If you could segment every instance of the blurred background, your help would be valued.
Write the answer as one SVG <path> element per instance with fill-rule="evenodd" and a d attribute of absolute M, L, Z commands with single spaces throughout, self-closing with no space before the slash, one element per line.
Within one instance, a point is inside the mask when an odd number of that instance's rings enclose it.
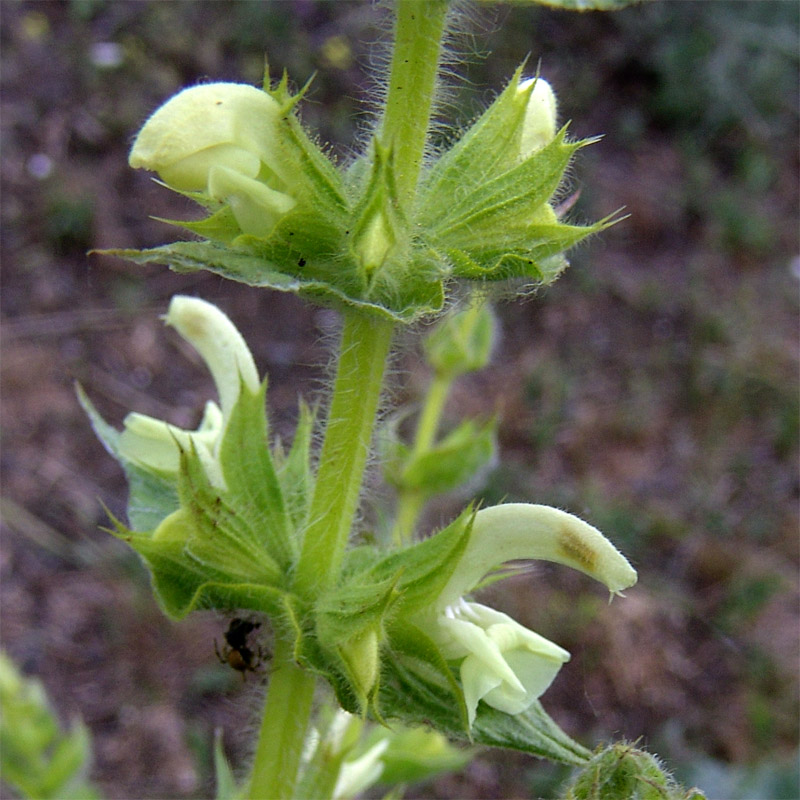
<path fill-rule="evenodd" d="M 491 601 L 574 654 L 543 701 L 565 729 L 589 746 L 613 736 L 638 740 L 715 800 L 797 798 L 798 710 L 798 43 L 800 8 L 796 2 L 650 2 L 608 14 L 469 4 L 467 29 L 452 41 L 453 85 L 440 114 L 462 128 L 478 115 L 525 57 L 554 85 L 574 136 L 605 135 L 579 155 L 569 189 L 581 193 L 572 218 L 591 221 L 624 206 L 631 217 L 572 253 L 572 267 L 553 287 L 524 302 L 498 305 L 502 336 L 492 367 L 458 384 L 447 416 L 502 414 L 500 459 L 477 493 L 489 503 L 504 499 L 555 504 L 589 519 L 617 543 L 639 569 L 639 586 L 609 607 L 604 590 L 576 572 L 547 565 L 493 588 Z M 239 763 L 255 724 L 250 712 L 260 688 L 219 663 L 213 651 L 228 622 L 222 615 L 199 613 L 178 624 L 165 620 L 152 598 L 146 573 L 132 553 L 99 528 L 108 521 L 100 501 L 124 514 L 126 490 L 120 469 L 95 440 L 74 396 L 77 380 L 114 425 L 133 409 L 193 427 L 213 387 L 197 356 L 159 322 L 171 295 L 190 292 L 219 304 L 242 329 L 270 383 L 270 411 L 276 432 L 291 434 L 299 395 L 320 396 L 336 315 L 275 292 L 258 292 L 206 275 L 179 275 L 92 255 L 91 248 L 152 246 L 173 239 L 175 231 L 149 217 L 191 218 L 193 207 L 126 165 L 127 148 L 146 115 L 181 87 L 203 80 L 261 81 L 266 52 L 274 79 L 286 68 L 296 86 L 317 73 L 302 111 L 304 122 L 345 161 L 370 118 L 360 101 L 385 58 L 386 12 L 367 2 L 138 2 L 91 0 L 16 2 L 2 2 L 2 559 L 2 645 L 26 673 L 41 677 L 64 721 L 80 715 L 94 734 L 94 778 L 108 798 L 200 798 L 212 794 L 211 746 L 214 729 L 224 725 L 226 751 Z M 552 797 L 568 772 L 531 758 L 485 750 L 463 775 L 437 778 L 409 795 L 444 798 Z M 427 382 L 413 333 L 406 335 L 392 399 L 415 403 Z M 429 525 L 442 524 L 460 505 L 432 513 Z"/>

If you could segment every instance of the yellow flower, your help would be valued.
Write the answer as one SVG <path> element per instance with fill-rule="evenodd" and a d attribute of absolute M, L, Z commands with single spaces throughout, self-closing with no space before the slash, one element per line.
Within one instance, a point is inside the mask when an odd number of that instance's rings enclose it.
<path fill-rule="evenodd" d="M 187 88 L 167 101 L 148 119 L 136 138 L 129 157 L 130 166 L 155 171 L 167 185 L 177 190 L 202 192 L 215 199 L 229 203 L 237 222 L 244 233 L 262 237 L 268 236 L 278 219 L 292 209 L 297 202 L 288 192 L 288 175 L 279 142 L 280 105 L 268 94 L 250 85 L 231 83 L 210 83 Z"/>
<path fill-rule="evenodd" d="M 600 531 L 571 514 L 547 506 L 527 504 L 505 504 L 481 510 L 475 514 L 468 542 L 450 578 L 432 605 L 417 614 L 415 623 L 430 634 L 448 660 L 462 660 L 459 668 L 470 727 L 474 721 L 480 700 L 508 714 L 517 714 L 527 709 L 550 685 L 561 667 L 571 656 L 566 650 L 521 625 L 507 615 L 483 605 L 465 600 L 464 595 L 473 590 L 488 573 L 504 562 L 523 559 L 543 559 L 573 567 L 604 583 L 613 595 L 633 585 L 637 579 L 636 571 Z"/>

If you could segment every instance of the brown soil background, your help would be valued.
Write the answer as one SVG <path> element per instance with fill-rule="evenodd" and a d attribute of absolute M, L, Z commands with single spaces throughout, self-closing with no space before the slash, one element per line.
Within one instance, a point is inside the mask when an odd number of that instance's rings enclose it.
<path fill-rule="evenodd" d="M 602 528 L 638 566 L 641 581 L 625 600 L 608 605 L 603 590 L 574 572 L 546 567 L 493 589 L 492 601 L 574 654 L 543 702 L 564 727 L 590 745 L 609 737 L 639 739 L 715 798 L 797 798 L 798 713 L 797 72 L 798 6 L 770 1 L 653 3 L 609 14 L 572 14 L 535 7 L 473 10 L 468 32 L 453 41 L 456 81 L 442 114 L 463 124 L 476 115 L 527 54 L 554 85 L 575 136 L 606 135 L 583 153 L 572 174 L 577 219 L 596 219 L 624 206 L 631 218 L 579 249 L 565 278 L 530 301 L 497 306 L 504 334 L 491 368 L 457 385 L 447 417 L 502 414 L 500 461 L 476 492 L 482 498 L 552 503 L 580 514 Z M 212 388 L 195 354 L 162 328 L 159 318 L 174 293 L 194 293 L 221 305 L 242 329 L 270 380 L 269 409 L 275 431 L 290 436 L 300 395 L 320 396 L 336 314 L 203 275 L 182 276 L 85 254 L 91 248 L 150 246 L 170 240 L 172 230 L 148 217 L 189 218 L 191 208 L 126 165 L 128 143 L 150 111 L 182 86 L 207 79 L 259 82 L 266 51 L 276 78 L 285 66 L 298 86 L 317 70 L 303 120 L 346 159 L 355 133 L 368 119 L 359 103 L 383 54 L 372 42 L 381 13 L 367 2 L 2 2 L 2 547 L 2 644 L 24 671 L 42 679 L 63 721 L 81 715 L 94 734 L 94 779 L 108 798 L 194 798 L 213 794 L 210 753 L 213 730 L 224 726 L 226 748 L 236 764 L 245 757 L 259 681 L 244 683 L 216 660 L 213 646 L 227 620 L 208 612 L 170 623 L 155 606 L 143 568 L 123 546 L 99 529 L 107 521 L 100 501 L 123 514 L 126 491 L 120 470 L 95 439 L 74 397 L 77 380 L 115 425 L 131 408 L 192 426 Z M 553 797 L 565 771 L 513 754 L 486 751 L 460 776 L 438 778 L 409 795 L 440 798 Z M 410 332 L 396 364 L 391 400 L 399 404 L 417 401 L 427 379 Z M 431 513 L 429 524 L 439 524 L 458 508 L 458 500 Z"/>

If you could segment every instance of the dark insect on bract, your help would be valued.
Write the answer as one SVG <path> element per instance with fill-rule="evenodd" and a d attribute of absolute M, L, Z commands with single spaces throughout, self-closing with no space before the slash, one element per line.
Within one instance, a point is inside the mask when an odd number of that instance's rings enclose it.
<path fill-rule="evenodd" d="M 214 646 L 215 652 L 220 662 L 240 672 L 244 681 L 247 672 L 255 672 L 264 660 L 264 654 L 261 647 L 257 645 L 255 650 L 248 645 L 248 637 L 252 632 L 260 627 L 260 623 L 240 618 L 232 619 L 224 636 L 226 644 L 220 650 L 215 639 Z"/>

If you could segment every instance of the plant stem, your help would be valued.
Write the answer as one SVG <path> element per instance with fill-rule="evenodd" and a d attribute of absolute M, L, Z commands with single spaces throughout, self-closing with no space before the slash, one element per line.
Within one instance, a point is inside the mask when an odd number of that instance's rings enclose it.
<path fill-rule="evenodd" d="M 314 598 L 337 580 L 358 503 L 394 327 L 391 322 L 344 311 L 338 367 L 317 474 L 310 516 L 294 578 L 294 588 L 299 594 Z M 390 69 L 389 88 L 381 134 L 384 143 L 392 145 L 400 201 L 406 203 L 413 197 L 423 159 L 448 0 L 396 0 L 395 46 Z M 315 678 L 295 665 L 290 641 L 278 641 L 248 797 L 257 800 L 268 797 L 286 800 L 292 796 L 311 710 Z"/>
<path fill-rule="evenodd" d="M 419 457 L 431 448 L 435 441 L 444 407 L 453 382 L 453 375 L 436 373 L 428 389 L 424 405 L 420 415 L 410 458 Z M 393 543 L 399 546 L 406 543 L 411 539 L 420 513 L 427 499 L 425 493 L 420 490 L 401 490 L 398 500 L 396 517 L 392 533 Z"/>
<path fill-rule="evenodd" d="M 423 159 L 431 107 L 433 100 L 447 6 L 447 0 L 395 0 L 396 18 L 394 47 L 390 70 L 389 89 L 381 131 L 381 140 L 393 148 L 398 191 L 402 202 L 408 201 L 414 193 Z"/>
<path fill-rule="evenodd" d="M 294 790 L 311 710 L 316 680 L 313 674 L 298 667 L 292 659 L 292 642 L 279 640 L 276 645 L 260 733 L 247 797 L 251 800 L 291 800 Z"/>
<path fill-rule="evenodd" d="M 305 533 L 295 578 L 295 588 L 301 594 L 314 595 L 331 585 L 337 577 L 357 507 L 385 370 L 393 329 L 393 323 L 360 315 L 354 312 L 345 312 L 343 320 L 340 357 L 310 512 L 310 524 Z"/>
<path fill-rule="evenodd" d="M 435 440 L 443 411 L 453 380 L 450 375 L 437 373 L 431 382 L 419 420 L 413 446 L 413 455 L 420 455 L 430 449 Z"/>

